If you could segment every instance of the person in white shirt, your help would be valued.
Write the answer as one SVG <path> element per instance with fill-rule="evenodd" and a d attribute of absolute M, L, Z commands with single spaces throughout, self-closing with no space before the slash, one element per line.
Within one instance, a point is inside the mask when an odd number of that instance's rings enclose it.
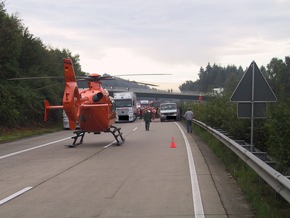
<path fill-rule="evenodd" d="M 192 133 L 192 121 L 194 117 L 194 115 L 193 111 L 190 110 L 190 108 L 188 108 L 187 111 L 186 111 L 184 116 L 186 120 L 187 130 L 188 133 Z"/>

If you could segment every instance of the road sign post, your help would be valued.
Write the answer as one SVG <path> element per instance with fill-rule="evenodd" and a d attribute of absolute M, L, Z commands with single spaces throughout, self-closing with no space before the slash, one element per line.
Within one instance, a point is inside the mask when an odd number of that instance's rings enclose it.
<path fill-rule="evenodd" d="M 251 118 L 251 152 L 253 152 L 253 141 L 254 123 L 254 119 L 261 118 L 266 118 L 266 102 L 275 102 L 277 99 L 275 95 L 263 75 L 254 61 L 253 61 L 243 76 L 231 97 L 231 102 L 238 102 L 238 111 L 237 113 L 239 118 Z"/>

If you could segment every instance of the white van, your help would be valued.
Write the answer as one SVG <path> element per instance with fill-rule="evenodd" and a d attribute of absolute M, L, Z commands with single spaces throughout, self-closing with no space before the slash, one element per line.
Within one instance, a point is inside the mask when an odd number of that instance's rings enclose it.
<path fill-rule="evenodd" d="M 176 121 L 179 117 L 178 109 L 177 108 L 177 104 L 175 103 L 161 103 L 160 106 L 160 113 L 159 111 L 160 117 L 160 121 L 163 122 L 167 120 L 172 120 Z"/>

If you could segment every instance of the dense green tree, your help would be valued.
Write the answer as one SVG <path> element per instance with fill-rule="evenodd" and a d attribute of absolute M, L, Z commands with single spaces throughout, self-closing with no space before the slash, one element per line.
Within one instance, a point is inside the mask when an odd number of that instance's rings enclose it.
<path fill-rule="evenodd" d="M 179 87 L 180 90 L 185 91 L 195 91 L 193 90 L 198 91 L 199 89 L 197 83 L 198 82 L 194 82 L 189 80 L 187 81 L 181 85 Z"/>
<path fill-rule="evenodd" d="M 22 35 L 23 27 L 21 23 L 20 19 L 13 15 L 11 16 L 7 14 L 4 8 L 4 4 L 3 1 L 0 5 L 0 62 L 0 79 L 3 79 L 10 75 L 12 77 L 18 74 L 17 73 L 19 68 L 18 62 L 19 56 L 21 52 L 22 40 L 23 40 Z"/>
<path fill-rule="evenodd" d="M 214 64 L 213 67 L 209 62 L 205 69 L 201 66 L 199 74 L 199 78 L 196 82 L 191 81 L 187 81 L 178 87 L 182 91 L 194 91 L 211 92 L 215 88 L 224 88 L 225 91 L 234 91 L 233 86 L 235 86 L 243 75 L 243 71 L 242 67 L 237 68 L 236 66 L 232 66 L 222 67 L 218 65 Z"/>
<path fill-rule="evenodd" d="M 77 75 L 84 75 L 81 69 L 79 55 L 74 55 L 67 49 L 62 50 L 50 48 L 45 46 L 40 39 L 30 34 L 28 28 L 25 28 L 20 19 L 15 15 L 6 14 L 3 1 L 0 5 L 0 92 L 0 97 L 1 101 L 0 110 L 0 128 L 10 128 L 30 126 L 33 124 L 43 124 L 43 103 L 44 99 L 48 99 L 53 104 L 60 104 L 62 98 L 64 86 L 63 73 L 63 66 L 62 59 L 68 57 L 72 59 L 74 63 L 74 67 Z M 23 77 L 41 77 L 48 76 L 58 77 L 55 79 L 38 79 L 36 83 L 35 80 L 7 81 L 8 78 Z M 53 120 L 60 120 L 59 116 L 52 114 Z M 45 88 L 55 84 L 59 84 L 51 88 Z"/>
<path fill-rule="evenodd" d="M 270 84 L 273 88 L 273 90 L 276 95 L 278 99 L 278 101 L 282 101 L 285 102 L 290 96 L 290 57 L 285 57 L 285 61 L 284 63 L 282 59 L 273 58 L 269 64 L 267 65 L 267 69 L 266 73 L 269 79 Z"/>
<path fill-rule="evenodd" d="M 268 109 L 266 125 L 266 129 L 268 132 L 267 147 L 271 153 L 278 161 L 280 170 L 285 172 L 290 173 L 290 146 L 289 142 L 290 128 L 290 57 L 285 57 L 285 61 L 275 58 L 274 57 L 267 66 L 267 74 L 269 77 L 269 83 L 277 97 L 277 102 L 271 103 Z"/>

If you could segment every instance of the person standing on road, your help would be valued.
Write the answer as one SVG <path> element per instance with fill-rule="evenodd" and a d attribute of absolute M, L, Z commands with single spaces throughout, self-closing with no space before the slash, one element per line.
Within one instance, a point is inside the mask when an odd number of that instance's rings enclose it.
<path fill-rule="evenodd" d="M 149 110 L 145 110 L 144 116 L 145 126 L 146 131 L 150 131 L 149 130 L 151 119 L 151 112 Z"/>
<path fill-rule="evenodd" d="M 187 130 L 188 133 L 192 133 L 192 121 L 194 117 L 194 115 L 193 111 L 190 110 L 190 108 L 188 108 L 187 111 L 186 111 L 184 116 L 186 120 Z"/>

